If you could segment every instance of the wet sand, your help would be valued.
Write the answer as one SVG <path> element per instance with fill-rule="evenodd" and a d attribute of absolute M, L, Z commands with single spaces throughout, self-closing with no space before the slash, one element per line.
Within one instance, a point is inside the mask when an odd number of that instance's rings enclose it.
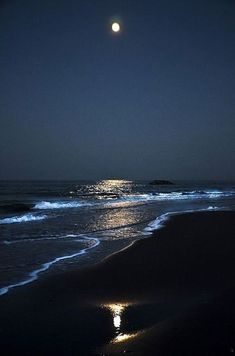
<path fill-rule="evenodd" d="M 137 355 L 227 355 L 235 352 L 235 270 L 234 266 L 235 248 L 235 212 L 209 212 L 178 215 L 172 218 L 163 229 L 156 231 L 153 236 L 137 242 L 127 249 L 111 256 L 95 266 L 51 277 L 44 276 L 33 284 L 13 290 L 0 298 L 0 313 L 1 317 L 0 336 L 0 345 L 1 355 L 77 355 L 81 356 L 96 355 L 120 355 L 124 354 Z"/>

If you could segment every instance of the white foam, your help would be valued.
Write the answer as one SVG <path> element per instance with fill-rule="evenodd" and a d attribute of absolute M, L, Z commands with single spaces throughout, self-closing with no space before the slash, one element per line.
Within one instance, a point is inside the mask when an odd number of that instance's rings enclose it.
<path fill-rule="evenodd" d="M 46 219 L 48 217 L 45 215 L 39 215 L 29 214 L 31 213 L 20 216 L 16 216 L 8 218 L 5 218 L 0 220 L 0 224 L 8 224 L 17 223 L 26 222 L 42 220 Z"/>
<path fill-rule="evenodd" d="M 206 209 L 209 210 L 218 210 L 221 208 L 214 206 L 210 206 Z"/>
<path fill-rule="evenodd" d="M 169 218 L 169 214 L 171 213 L 165 213 L 158 217 L 153 221 L 149 224 L 148 225 L 144 230 L 144 234 L 146 233 L 153 232 L 155 230 L 162 228 L 165 224 L 165 223 Z"/>
<path fill-rule="evenodd" d="M 28 284 L 39 278 L 39 274 L 47 270 L 54 264 L 63 260 L 74 258 L 80 255 L 84 254 L 90 249 L 98 246 L 100 242 L 99 239 L 86 237 L 80 234 L 79 236 L 86 240 L 93 241 L 93 245 L 83 249 L 76 253 L 69 255 L 58 257 L 53 260 L 43 264 L 36 270 L 29 273 L 28 278 L 20 282 L 13 284 L 0 288 L 0 295 L 4 295 L 11 289 Z M 219 210 L 224 210 L 227 208 L 223 207 L 209 206 L 207 208 L 203 208 L 191 210 L 178 211 L 174 212 L 168 212 L 163 214 L 158 217 L 147 226 L 143 231 L 143 235 L 149 235 L 154 231 L 163 227 L 168 219 L 174 215 L 179 215 L 187 213 L 191 213 L 204 211 Z M 76 237 L 77 235 L 71 235 L 67 235 L 67 237 Z"/>
<path fill-rule="evenodd" d="M 155 219 L 155 220 L 148 224 L 148 225 L 144 230 L 144 234 L 147 235 L 148 235 L 154 231 L 163 227 L 164 227 L 166 221 L 169 220 L 170 217 L 174 215 L 179 215 L 187 213 L 191 213 L 198 212 L 216 210 L 224 210 L 224 208 L 223 207 L 209 206 L 210 207 L 197 209 L 192 210 L 188 210 L 173 212 L 168 212 L 161 215 Z"/>
<path fill-rule="evenodd" d="M 124 202 L 143 202 L 160 201 L 183 200 L 192 200 L 209 199 L 213 199 L 227 197 L 235 195 L 234 191 L 207 190 L 205 191 L 185 191 L 179 192 L 177 191 L 161 193 L 144 193 L 142 194 L 138 193 L 134 194 L 125 194 L 118 198 L 106 200 L 100 199 L 102 200 L 98 202 L 90 201 L 74 200 L 68 201 L 42 201 L 35 204 L 34 209 L 43 210 L 59 209 L 76 208 L 94 206 L 99 205 L 103 205 L 107 206 L 114 205 Z"/>
<path fill-rule="evenodd" d="M 47 262 L 43 264 L 37 269 L 29 273 L 28 278 L 22 281 L 0 288 L 0 296 L 5 294 L 9 292 L 9 290 L 10 290 L 17 287 L 23 286 L 32 282 L 38 279 L 40 273 L 41 273 L 49 269 L 50 267 L 58 262 L 63 261 L 61 260 L 71 259 L 84 254 L 89 250 L 99 245 L 100 241 L 99 240 L 95 238 L 83 237 L 84 240 L 87 240 L 95 242 L 90 246 L 81 250 L 78 252 L 71 255 L 69 255 L 58 257 L 51 261 Z"/>
<path fill-rule="evenodd" d="M 57 202 L 41 201 L 34 206 L 34 209 L 39 209 L 43 210 L 56 209 L 75 208 L 93 205 L 93 204 L 86 202 L 77 201 L 73 201 L 67 202 L 69 201 L 63 202 Z"/>
<path fill-rule="evenodd" d="M 141 202 L 148 201 L 159 201 L 180 200 L 190 200 L 205 199 L 210 198 L 208 199 L 227 197 L 234 195 L 235 193 L 234 191 L 222 191 L 214 190 L 216 191 L 208 190 L 206 191 L 192 191 L 178 192 L 160 193 L 152 194 L 154 193 L 142 194 L 124 195 L 123 197 L 117 200 L 118 201 L 128 201 L 133 202 L 137 201 Z"/>

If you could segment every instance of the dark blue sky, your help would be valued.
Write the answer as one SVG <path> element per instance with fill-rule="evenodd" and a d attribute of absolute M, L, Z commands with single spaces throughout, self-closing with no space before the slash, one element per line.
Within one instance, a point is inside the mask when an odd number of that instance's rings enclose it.
<path fill-rule="evenodd" d="M 231 0 L 199 0 L 195 1 L 155 0 L 75 0 L 10 0 L 1 2 L 0 11 L 0 88 L 1 152 L 0 179 L 89 179 L 118 177 L 142 179 L 157 178 L 180 179 L 235 179 L 235 167 L 234 163 L 235 143 L 235 2 Z M 122 33 L 115 35 L 110 32 L 110 22 L 113 18 L 120 19 L 122 26 Z"/>

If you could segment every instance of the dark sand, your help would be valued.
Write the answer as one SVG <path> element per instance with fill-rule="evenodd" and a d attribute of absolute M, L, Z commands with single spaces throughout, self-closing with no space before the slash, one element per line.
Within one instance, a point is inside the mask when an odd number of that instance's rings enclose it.
<path fill-rule="evenodd" d="M 15 289 L 0 298 L 0 349 L 1 355 L 69 355 L 86 356 L 95 354 L 100 355 L 165 355 L 169 356 L 182 355 L 227 355 L 235 353 L 235 223 L 235 212 L 209 212 L 179 215 L 171 219 L 163 229 L 157 231 L 152 237 L 139 241 L 129 248 L 108 258 L 95 266 L 52 277 L 43 277 L 33 284 Z M 116 310 L 116 317 L 113 324 L 112 308 Z M 117 342 L 121 335 L 127 341 Z"/>

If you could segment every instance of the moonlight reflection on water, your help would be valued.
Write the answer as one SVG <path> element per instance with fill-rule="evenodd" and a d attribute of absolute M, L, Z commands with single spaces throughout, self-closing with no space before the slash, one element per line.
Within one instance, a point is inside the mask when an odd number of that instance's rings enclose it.
<path fill-rule="evenodd" d="M 104 307 L 110 310 L 112 314 L 113 320 L 113 324 L 115 328 L 115 331 L 116 335 L 111 341 L 111 343 L 116 343 L 123 342 L 138 336 L 141 332 L 131 333 L 132 334 L 122 333 L 121 331 L 122 317 L 123 313 L 127 307 L 131 306 L 131 304 L 127 303 L 118 303 L 114 304 L 105 304 Z"/>

